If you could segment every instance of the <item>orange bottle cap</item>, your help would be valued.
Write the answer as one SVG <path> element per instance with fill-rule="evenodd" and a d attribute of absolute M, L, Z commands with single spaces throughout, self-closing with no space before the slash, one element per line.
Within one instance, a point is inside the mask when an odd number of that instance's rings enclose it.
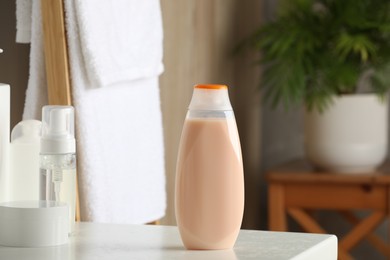
<path fill-rule="evenodd" d="M 202 89 L 225 89 L 229 88 L 225 85 L 217 84 L 198 84 L 200 85 L 195 85 L 194 89 L 195 88 Z"/>

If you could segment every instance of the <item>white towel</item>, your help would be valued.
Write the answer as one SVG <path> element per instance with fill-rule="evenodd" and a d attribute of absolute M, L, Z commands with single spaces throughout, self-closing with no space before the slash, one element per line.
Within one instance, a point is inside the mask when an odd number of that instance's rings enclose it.
<path fill-rule="evenodd" d="M 21 43 L 30 43 L 31 39 L 31 33 L 32 11 L 32 2 L 37 0 L 16 0 L 16 15 L 17 19 L 16 24 L 16 42 Z"/>
<path fill-rule="evenodd" d="M 41 120 L 41 110 L 42 106 L 47 105 L 48 101 L 47 85 L 46 81 L 45 66 L 43 44 L 43 36 L 40 0 L 32 0 L 32 6 L 25 5 L 26 10 L 18 12 L 17 15 L 17 20 L 23 20 L 23 18 L 18 16 L 19 15 L 28 15 L 35 18 L 31 20 L 31 42 L 30 49 L 29 72 L 28 86 L 27 86 L 25 103 L 23 117 L 24 120 L 29 119 L 34 119 Z"/>
<path fill-rule="evenodd" d="M 158 71 L 147 79 L 140 73 L 140 79 L 112 81 L 110 88 L 96 88 L 87 75 L 87 67 L 92 64 L 85 61 L 82 51 L 83 46 L 81 43 L 74 5 L 78 0 L 65 0 L 66 20 L 74 106 L 76 110 L 76 120 L 78 151 L 78 161 L 81 208 L 82 220 L 87 221 L 114 223 L 126 223 L 139 224 L 149 222 L 161 218 L 165 213 L 166 204 L 162 124 L 158 80 Z M 39 76 L 44 69 L 42 50 L 42 39 L 35 39 L 34 33 L 42 36 L 42 27 L 33 21 L 40 18 L 33 15 L 32 38 L 31 55 L 29 86 L 27 92 L 24 118 L 38 118 L 35 112 L 42 104 L 35 99 L 46 91 L 45 79 Z M 33 7 L 33 13 L 40 10 L 34 0 Z"/>
<path fill-rule="evenodd" d="M 79 0 L 75 0 L 76 19 L 78 24 L 78 28 L 80 32 L 81 50 L 86 66 L 86 71 L 89 79 L 93 86 L 100 87 L 110 85 L 117 82 L 143 78 L 152 77 L 161 73 L 163 69 L 162 60 L 162 28 L 160 6 L 159 1 L 153 0 L 117 0 L 113 1 Z"/>

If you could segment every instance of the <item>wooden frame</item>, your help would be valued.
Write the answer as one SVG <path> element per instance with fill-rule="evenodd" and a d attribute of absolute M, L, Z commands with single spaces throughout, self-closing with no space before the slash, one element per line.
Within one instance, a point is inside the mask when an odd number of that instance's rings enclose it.
<path fill-rule="evenodd" d="M 48 100 L 50 105 L 72 105 L 71 90 L 70 77 L 67 48 L 65 28 L 64 9 L 62 0 L 41 0 L 41 6 L 44 40 L 44 51 L 46 67 L 46 71 L 48 91 Z M 78 182 L 76 178 L 76 222 L 81 220 L 78 186 Z"/>

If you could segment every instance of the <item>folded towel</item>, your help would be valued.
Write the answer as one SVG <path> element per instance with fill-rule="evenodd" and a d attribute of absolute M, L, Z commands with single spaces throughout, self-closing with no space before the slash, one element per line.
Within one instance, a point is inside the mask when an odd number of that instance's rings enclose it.
<path fill-rule="evenodd" d="M 81 208 L 82 220 L 96 222 L 141 224 L 161 218 L 165 213 L 166 204 L 162 124 L 158 80 L 159 70 L 145 78 L 144 74 L 140 73 L 137 79 L 112 81 L 110 87 L 96 88 L 87 75 L 87 70 L 91 63 L 86 61 L 83 55 L 79 28 L 76 17 L 75 6 L 76 0 L 65 0 L 67 34 L 72 85 L 73 102 L 76 110 L 76 135 L 78 146 L 78 172 Z M 34 21 L 40 18 L 33 15 L 30 76 L 26 99 L 24 118 L 41 118 L 35 115 L 42 105 L 41 100 L 47 100 L 42 49 L 42 38 L 36 39 L 35 34 L 42 36 L 42 26 Z M 33 14 L 40 9 L 33 2 Z"/>
<path fill-rule="evenodd" d="M 32 13 L 32 4 L 33 0 L 16 0 L 16 19 L 17 17 L 16 24 L 16 42 L 21 43 L 30 43 L 31 39 L 31 25 L 32 19 L 31 21 Z"/>
<path fill-rule="evenodd" d="M 161 73 L 163 69 L 162 60 L 162 28 L 160 6 L 159 1 L 153 0 L 123 0 L 107 1 L 85 0 L 75 0 L 76 19 L 80 32 L 81 50 L 86 66 L 87 75 L 92 87 L 100 87 L 123 81 L 155 76 Z"/>

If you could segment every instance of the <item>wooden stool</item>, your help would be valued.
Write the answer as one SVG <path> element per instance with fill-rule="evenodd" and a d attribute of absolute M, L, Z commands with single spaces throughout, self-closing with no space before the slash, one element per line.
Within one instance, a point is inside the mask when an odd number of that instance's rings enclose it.
<path fill-rule="evenodd" d="M 389 215 L 390 175 L 390 166 L 388 162 L 374 173 L 354 174 L 340 174 L 328 172 L 319 172 L 315 170 L 304 160 L 296 160 L 274 168 L 267 173 L 267 180 L 269 184 L 269 229 L 273 231 L 287 231 L 287 213 L 307 232 L 316 233 L 327 233 L 308 212 L 312 210 L 335 210 L 354 226 L 344 237 L 339 240 L 339 259 L 353 259 L 348 252 L 363 239 L 366 238 L 378 250 L 390 259 L 390 246 L 372 232 Z M 360 219 L 353 214 L 353 210 L 371 210 L 370 216 Z"/>

